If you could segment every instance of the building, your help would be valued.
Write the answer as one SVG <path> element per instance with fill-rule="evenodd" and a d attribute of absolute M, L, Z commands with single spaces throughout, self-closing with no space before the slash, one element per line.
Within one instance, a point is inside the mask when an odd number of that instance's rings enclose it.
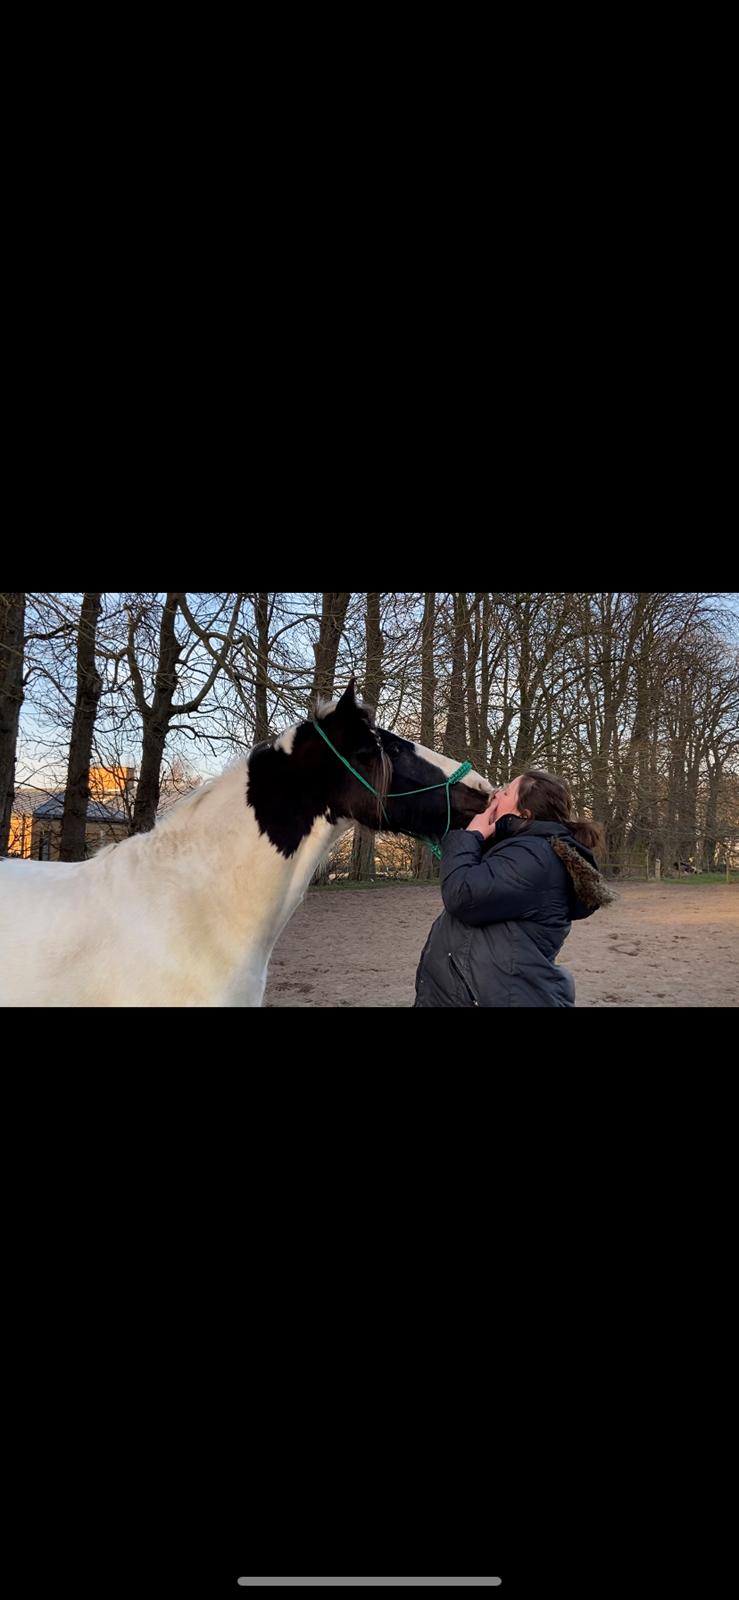
<path fill-rule="evenodd" d="M 85 836 L 85 853 L 88 858 L 109 845 L 129 835 L 129 820 L 126 812 L 118 810 L 112 805 L 90 799 L 88 803 Z M 46 801 L 35 810 L 32 823 L 31 855 L 34 860 L 59 860 L 64 799 L 63 793 Z"/>
<path fill-rule="evenodd" d="M 9 839 L 9 855 L 40 860 L 58 860 L 64 803 L 64 790 L 50 791 L 26 787 L 18 790 L 13 803 Z M 130 812 L 135 786 L 135 773 L 132 767 L 95 767 L 90 770 L 90 799 L 88 803 L 86 833 L 86 855 L 91 856 L 108 845 L 128 836 Z"/>
<path fill-rule="evenodd" d="M 14 796 L 8 840 L 8 855 L 16 857 L 30 858 L 32 851 L 32 825 L 34 812 L 46 797 L 42 792 L 26 789 L 19 789 Z"/>

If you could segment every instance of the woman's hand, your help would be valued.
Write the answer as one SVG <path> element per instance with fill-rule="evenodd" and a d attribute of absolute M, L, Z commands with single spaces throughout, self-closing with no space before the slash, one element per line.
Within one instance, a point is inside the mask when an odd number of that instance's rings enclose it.
<path fill-rule="evenodd" d="M 476 816 L 468 825 L 466 831 L 480 833 L 485 841 L 494 833 L 496 825 L 496 817 L 491 814 L 495 812 L 497 801 L 497 795 L 494 795 L 487 809 Z"/>

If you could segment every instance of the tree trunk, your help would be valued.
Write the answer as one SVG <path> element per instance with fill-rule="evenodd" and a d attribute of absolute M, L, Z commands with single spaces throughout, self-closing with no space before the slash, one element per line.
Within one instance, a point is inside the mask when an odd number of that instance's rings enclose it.
<path fill-rule="evenodd" d="M 380 626 L 380 592 L 368 592 L 366 612 L 366 663 L 364 687 L 364 699 L 376 709 L 378 704 L 382 685 L 382 668 L 383 638 Z M 375 864 L 376 832 L 355 823 L 349 876 L 352 881 L 374 880 L 376 875 Z"/>
<path fill-rule="evenodd" d="M 161 622 L 159 660 L 152 706 L 143 711 L 143 741 L 141 766 L 132 820 L 132 832 L 136 834 L 150 830 L 154 826 L 160 797 L 161 777 L 161 766 L 172 713 L 172 705 L 177 686 L 177 664 L 182 650 L 176 638 L 175 625 L 178 608 L 178 595 L 170 592 L 166 599 Z"/>
<path fill-rule="evenodd" d="M 480 718 L 481 764 L 477 770 L 484 776 L 488 776 L 487 757 L 491 678 L 490 669 L 490 639 L 492 606 L 490 593 L 484 593 L 482 599 L 481 685 L 480 690 Z"/>
<path fill-rule="evenodd" d="M 518 775 L 528 767 L 532 758 L 532 725 L 531 696 L 532 660 L 530 638 L 530 603 L 529 596 L 521 596 L 519 608 L 519 634 L 518 695 L 518 728 L 516 742 L 512 758 L 512 776 Z"/>
<path fill-rule="evenodd" d="M 703 850 L 703 871 L 714 872 L 717 867 L 718 838 L 717 834 L 718 800 L 721 777 L 721 766 L 715 759 L 713 766 L 709 767 L 708 778 L 708 789 L 704 827 Z"/>
<path fill-rule="evenodd" d="M 155 824 L 161 789 L 161 768 L 169 725 L 168 721 L 156 720 L 150 717 L 145 724 L 141 764 L 132 821 L 132 834 L 151 830 Z"/>
<path fill-rule="evenodd" d="M 422 677 L 421 686 L 421 718 L 420 743 L 433 750 L 435 742 L 435 697 L 436 681 L 434 667 L 434 645 L 436 592 L 424 593 L 424 610 L 422 623 L 421 644 Z M 414 875 L 421 882 L 433 882 L 438 876 L 438 863 L 428 847 L 416 841 L 414 852 Z"/>
<path fill-rule="evenodd" d="M 350 593 L 323 593 L 322 598 L 322 610 L 318 642 L 314 647 L 315 665 L 312 694 L 312 702 L 319 695 L 331 697 L 333 693 L 337 658 L 350 598 Z"/>
<path fill-rule="evenodd" d="M 23 675 L 25 615 L 25 593 L 0 593 L 0 857 L 7 853 L 15 785 L 16 751 L 20 710 L 24 694 Z"/>
<path fill-rule="evenodd" d="M 333 694 L 337 658 L 351 593 L 322 593 L 322 610 L 318 643 L 314 646 L 315 666 L 311 702 L 311 708 L 319 695 L 330 698 Z M 324 884 L 328 881 L 329 863 L 328 859 L 318 867 L 311 881 L 315 884 Z"/>
<path fill-rule="evenodd" d="M 269 639 L 269 593 L 257 593 L 255 604 L 257 635 L 257 653 L 255 691 L 255 743 L 259 743 L 267 739 L 269 735 L 267 704 L 267 690 Z"/>
<path fill-rule="evenodd" d="M 484 768 L 486 741 L 484 735 L 485 727 L 481 713 L 481 704 L 478 700 L 477 685 L 477 666 L 481 655 L 483 639 L 482 614 L 483 594 L 476 593 L 472 604 L 468 611 L 466 623 L 467 659 L 465 683 L 468 735 L 468 757 L 476 771 L 483 772 Z"/>
<path fill-rule="evenodd" d="M 101 592 L 83 594 L 77 641 L 77 689 L 69 752 L 67 776 L 61 831 L 59 859 L 63 861 L 81 861 L 85 859 L 87 812 L 90 795 L 89 778 L 93 737 L 98 704 L 102 690 L 102 680 L 96 666 L 96 635 L 101 606 Z"/>
<path fill-rule="evenodd" d="M 465 721 L 464 688 L 465 659 L 464 644 L 466 620 L 465 595 L 455 592 L 453 599 L 452 657 L 449 704 L 442 753 L 445 757 L 461 761 L 466 758 L 467 743 Z"/>

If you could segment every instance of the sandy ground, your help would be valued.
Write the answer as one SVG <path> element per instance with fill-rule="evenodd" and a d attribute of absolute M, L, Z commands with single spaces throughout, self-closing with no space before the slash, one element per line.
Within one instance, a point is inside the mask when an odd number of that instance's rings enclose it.
<path fill-rule="evenodd" d="M 739 1006 L 739 886 L 641 885 L 623 885 L 617 903 L 574 926 L 560 958 L 576 978 L 578 1006 Z M 409 1007 L 413 1004 L 415 970 L 431 924 L 443 908 L 438 888 L 387 885 L 371 889 L 311 890 L 275 946 L 265 998 L 265 1006 L 331 1007 L 374 1006 Z"/>

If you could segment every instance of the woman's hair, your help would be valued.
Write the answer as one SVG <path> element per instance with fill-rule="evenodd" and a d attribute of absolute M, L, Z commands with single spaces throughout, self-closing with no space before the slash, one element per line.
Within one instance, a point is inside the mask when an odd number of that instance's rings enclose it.
<path fill-rule="evenodd" d="M 529 769 L 523 773 L 520 783 L 518 801 L 519 811 L 528 813 L 530 820 L 539 821 L 551 820 L 565 824 L 575 840 L 594 852 L 601 853 L 604 848 L 605 840 L 603 827 L 598 823 L 574 816 L 574 802 L 568 783 L 562 778 L 538 769 Z"/>

